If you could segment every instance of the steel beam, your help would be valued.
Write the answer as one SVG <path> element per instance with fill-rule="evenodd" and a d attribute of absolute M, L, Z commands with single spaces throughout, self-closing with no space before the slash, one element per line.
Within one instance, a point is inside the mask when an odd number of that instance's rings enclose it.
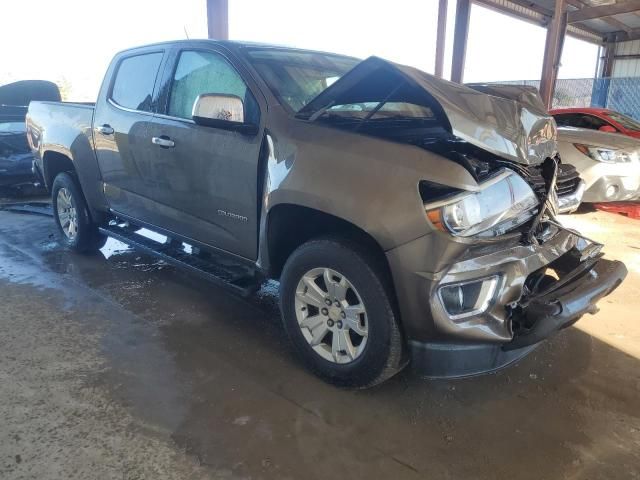
<path fill-rule="evenodd" d="M 228 40 L 229 36 L 228 19 L 228 0 L 206 0 L 207 4 L 207 16 L 208 38 L 220 40 Z"/>
<path fill-rule="evenodd" d="M 628 33 L 633 29 L 625 24 L 612 17 L 603 17 L 602 20 L 620 31 L 624 31 Z M 579 9 L 588 8 L 591 6 L 584 1 L 586 0 L 566 0 L 568 4 L 573 6 Z"/>
<path fill-rule="evenodd" d="M 615 41 L 619 42 L 622 41 L 631 41 L 640 39 L 640 28 L 629 31 L 623 34 L 617 35 Z"/>
<path fill-rule="evenodd" d="M 448 0 L 439 0 L 437 31 L 435 65 L 435 75 L 440 78 L 443 78 L 444 55 L 445 51 L 446 31 Z"/>
<path fill-rule="evenodd" d="M 471 5 L 471 0 L 457 0 L 456 16 L 455 20 L 453 49 L 452 60 L 451 78 L 452 82 L 463 83 L 463 78 L 466 52 L 469 24 Z"/>
<path fill-rule="evenodd" d="M 474 0 L 474 3 L 486 8 L 511 17 L 515 19 L 520 20 L 539 26 L 546 27 L 552 16 L 552 12 L 548 15 L 542 11 L 530 9 L 527 7 L 522 6 L 523 8 L 527 8 L 527 13 L 525 13 L 516 9 L 521 6 L 520 3 L 507 4 L 494 0 Z"/>
<path fill-rule="evenodd" d="M 552 105 L 553 97 L 562 51 L 567 23 L 567 13 L 565 0 L 557 0 L 555 6 L 554 15 L 547 31 L 542 72 L 540 86 L 540 93 L 546 106 L 550 109 Z"/>
<path fill-rule="evenodd" d="M 640 0 L 625 0 L 627 1 L 612 4 L 588 7 L 573 11 L 568 13 L 568 22 L 570 24 L 598 18 L 608 17 L 619 14 L 630 13 L 640 10 Z"/>
<path fill-rule="evenodd" d="M 553 16 L 553 11 L 547 9 L 534 4 L 527 0 L 510 0 L 506 3 L 501 0 L 474 0 L 474 3 L 512 17 L 521 20 L 546 28 L 550 23 Z M 567 29 L 566 35 L 591 43 L 600 45 L 604 43 L 603 34 L 595 31 L 583 24 L 576 24 Z M 566 1 L 570 4 L 577 3 L 576 0 Z"/>
<path fill-rule="evenodd" d="M 624 55 L 616 55 L 614 56 L 614 60 L 631 60 L 640 59 L 640 54 L 626 54 Z"/>
<path fill-rule="evenodd" d="M 606 78 L 611 77 L 616 57 L 615 55 L 616 49 L 616 43 L 607 43 L 604 48 L 602 60 L 602 68 L 600 76 Z"/>

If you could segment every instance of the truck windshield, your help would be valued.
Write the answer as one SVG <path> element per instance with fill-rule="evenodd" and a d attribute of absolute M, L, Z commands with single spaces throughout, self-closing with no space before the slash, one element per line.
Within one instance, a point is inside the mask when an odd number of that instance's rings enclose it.
<path fill-rule="evenodd" d="M 353 68 L 360 61 L 354 58 L 323 53 L 271 48 L 267 49 L 248 49 L 248 54 L 253 64 L 278 99 L 296 113 L 299 110 L 344 74 Z"/>

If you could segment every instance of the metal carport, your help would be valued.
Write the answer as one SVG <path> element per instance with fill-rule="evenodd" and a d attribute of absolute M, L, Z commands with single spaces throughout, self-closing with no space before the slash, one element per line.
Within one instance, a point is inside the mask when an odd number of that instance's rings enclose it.
<path fill-rule="evenodd" d="M 546 28 L 547 32 L 540 86 L 540 91 L 546 106 L 551 107 L 565 36 L 569 35 L 599 45 L 601 53 L 598 64 L 598 76 L 611 77 L 616 61 L 640 60 L 640 42 L 634 43 L 630 54 L 628 46 L 622 54 L 622 47 L 640 38 L 640 0 L 456 0 L 456 15 L 454 29 L 451 80 L 459 83 L 463 82 L 463 76 L 472 2 Z M 228 39 L 228 0 L 207 0 L 208 38 Z M 447 9 L 449 0 L 439 0 L 437 31 L 435 74 L 439 76 L 443 75 Z"/>

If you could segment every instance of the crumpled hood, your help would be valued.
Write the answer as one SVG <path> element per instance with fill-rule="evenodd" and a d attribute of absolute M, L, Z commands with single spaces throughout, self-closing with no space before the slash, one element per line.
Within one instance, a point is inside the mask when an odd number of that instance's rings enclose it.
<path fill-rule="evenodd" d="M 558 142 L 567 142 L 608 148 L 613 150 L 640 151 L 640 140 L 631 137 L 616 133 L 603 132 L 596 130 L 571 127 L 558 127 Z"/>
<path fill-rule="evenodd" d="M 389 82 L 390 74 L 397 77 L 396 84 L 406 81 L 414 90 L 422 92 L 422 101 L 439 112 L 448 123 L 446 127 L 452 134 L 484 150 L 509 160 L 528 165 L 540 163 L 557 152 L 556 138 L 557 134 L 555 122 L 545 109 L 535 89 L 517 86 L 478 85 L 473 88 L 443 80 L 414 68 L 393 63 L 377 57 L 370 57 L 357 65 L 306 105 L 298 114 L 308 118 L 330 106 L 363 102 L 378 102 L 386 99 L 378 86 Z M 394 96 L 393 101 L 406 101 L 416 103 L 416 98 L 400 99 Z"/>

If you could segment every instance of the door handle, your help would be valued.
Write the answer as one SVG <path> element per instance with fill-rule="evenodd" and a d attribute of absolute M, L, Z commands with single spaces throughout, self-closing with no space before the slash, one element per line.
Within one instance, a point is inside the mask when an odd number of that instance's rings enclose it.
<path fill-rule="evenodd" d="M 109 125 L 108 124 L 104 124 L 96 128 L 99 133 L 103 135 L 110 135 L 114 133 L 114 129 Z"/>
<path fill-rule="evenodd" d="M 156 137 L 152 137 L 151 142 L 155 145 L 159 146 L 163 148 L 171 148 L 175 147 L 175 142 L 168 137 L 163 135 L 164 136 Z"/>

